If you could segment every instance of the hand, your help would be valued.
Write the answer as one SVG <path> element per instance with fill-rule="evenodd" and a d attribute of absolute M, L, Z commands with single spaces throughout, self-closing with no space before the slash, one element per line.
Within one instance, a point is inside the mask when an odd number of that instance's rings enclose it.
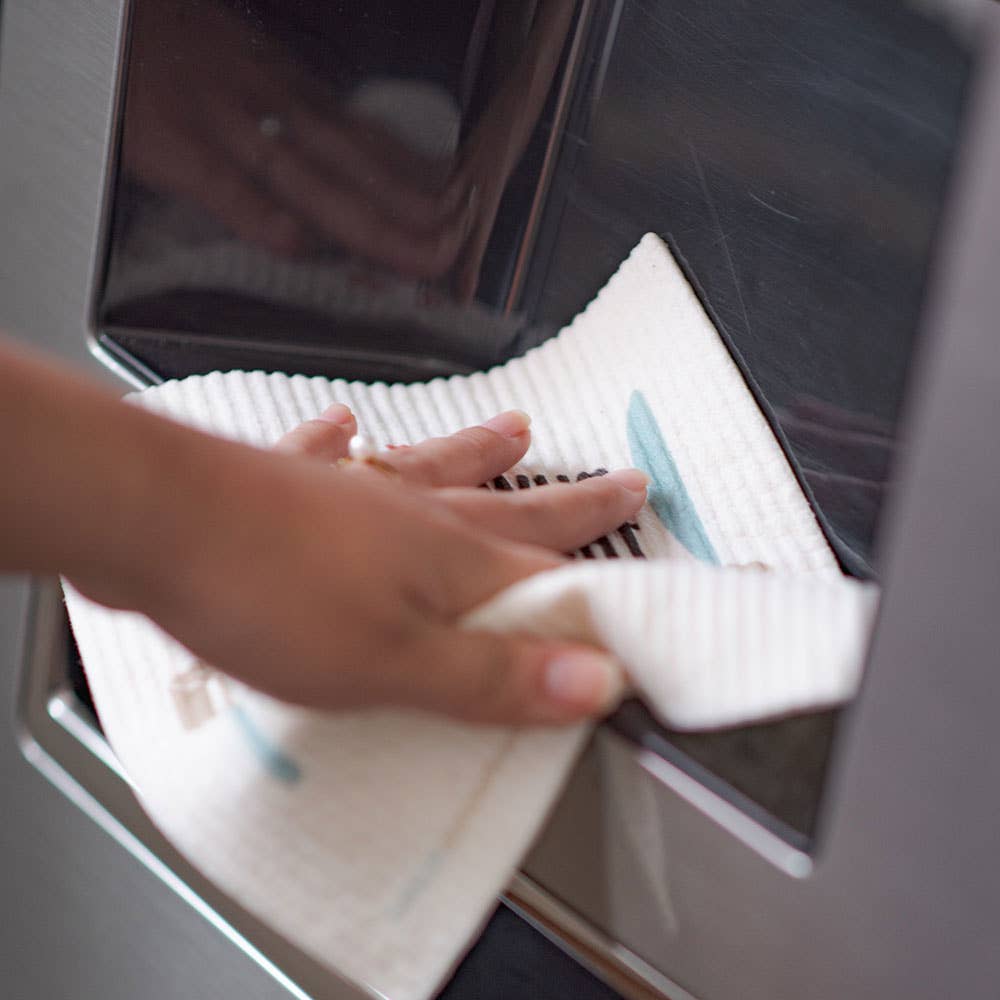
<path fill-rule="evenodd" d="M 571 643 L 470 633 L 456 625 L 465 613 L 523 577 L 561 565 L 561 555 L 633 518 L 645 499 L 645 474 L 632 469 L 571 485 L 558 484 L 500 495 L 474 488 L 517 462 L 529 446 L 527 419 L 516 411 L 448 437 L 385 453 L 400 475 L 390 477 L 363 464 L 334 465 L 357 428 L 350 412 L 336 406 L 287 435 L 272 452 L 209 436 L 127 404 L 85 377 L 0 341 L 0 468 L 17 470 L 0 501 L 0 573 L 63 574 L 85 595 L 105 605 L 146 614 L 203 660 L 258 689 L 292 702 L 330 709 L 395 704 L 416 706 L 479 722 L 562 723 L 610 709 L 619 688 L 619 669 L 604 653 Z"/>
<path fill-rule="evenodd" d="M 501 494 L 473 488 L 510 468 L 526 451 L 530 438 L 526 416 L 513 411 L 452 436 L 386 452 L 382 457 L 400 472 L 393 477 L 360 463 L 336 466 L 357 426 L 347 408 L 336 406 L 287 435 L 272 454 L 216 441 L 204 484 L 201 462 L 190 463 L 185 515 L 174 544 L 151 569 L 142 609 L 205 661 L 253 687 L 292 703 L 335 709 L 393 704 L 414 706 L 478 722 L 563 723 L 610 709 L 620 689 L 620 669 L 603 653 L 571 643 L 470 633 L 456 627 L 461 615 L 521 578 L 562 564 L 560 553 L 581 546 L 635 516 L 645 499 L 645 475 L 633 469 L 576 483 Z"/>

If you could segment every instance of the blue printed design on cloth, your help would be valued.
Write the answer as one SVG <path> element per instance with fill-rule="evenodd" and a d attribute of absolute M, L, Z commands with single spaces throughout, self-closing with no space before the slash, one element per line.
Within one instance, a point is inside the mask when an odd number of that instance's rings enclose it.
<path fill-rule="evenodd" d="M 637 390 L 631 394 L 627 415 L 627 434 L 633 465 L 644 471 L 652 478 L 648 489 L 648 502 L 666 528 L 698 559 L 709 564 L 719 565 L 720 561 L 682 479 L 650 406 L 641 392 Z"/>
<path fill-rule="evenodd" d="M 287 784 L 296 784 L 301 778 L 301 768 L 283 750 L 269 740 L 257 725 L 244 707 L 235 703 L 231 708 L 231 714 L 243 738 L 265 770 L 275 779 Z"/>

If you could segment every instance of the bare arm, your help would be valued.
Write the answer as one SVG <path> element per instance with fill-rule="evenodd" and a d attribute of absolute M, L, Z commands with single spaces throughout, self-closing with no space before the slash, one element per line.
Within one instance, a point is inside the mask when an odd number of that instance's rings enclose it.
<path fill-rule="evenodd" d="M 0 468 L 5 469 L 0 501 L 0 571 L 45 574 L 62 573 L 85 580 L 120 580 L 123 593 L 144 583 L 136 569 L 164 546 L 177 541 L 192 526 L 183 524 L 185 511 L 175 491 L 199 468 L 229 451 L 223 443 L 124 404 L 108 390 L 72 372 L 0 339 Z"/>
<path fill-rule="evenodd" d="M 616 695 L 617 668 L 597 651 L 565 643 L 464 633 L 455 626 L 461 615 L 516 580 L 560 563 L 559 552 L 588 541 L 632 518 L 645 499 L 644 477 L 632 470 L 579 484 L 502 497 L 469 488 L 511 467 L 524 453 L 531 439 L 525 418 L 511 413 L 452 436 L 386 454 L 402 475 L 392 479 L 363 467 L 344 471 L 333 464 L 356 429 L 350 412 L 339 406 L 294 431 L 271 453 L 223 441 L 126 405 L 89 381 L 0 341 L 0 468 L 5 469 L 0 501 L 0 572 L 62 573 L 93 600 L 147 614 L 199 656 L 253 686 L 288 701 L 330 708 L 405 703 L 480 721 L 564 722 L 603 710 Z"/>

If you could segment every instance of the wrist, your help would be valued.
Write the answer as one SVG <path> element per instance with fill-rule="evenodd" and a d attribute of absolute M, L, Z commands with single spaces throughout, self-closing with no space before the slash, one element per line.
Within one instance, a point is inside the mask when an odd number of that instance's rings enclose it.
<path fill-rule="evenodd" d="M 213 545 L 225 527 L 227 474 L 234 463 L 231 453 L 242 454 L 253 450 L 206 435 L 139 409 L 119 404 L 114 444 L 106 460 L 114 465 L 103 474 L 96 496 L 83 498 L 85 526 L 63 572 L 85 594 L 104 604 L 157 616 L 162 608 L 172 606 L 193 587 Z"/>

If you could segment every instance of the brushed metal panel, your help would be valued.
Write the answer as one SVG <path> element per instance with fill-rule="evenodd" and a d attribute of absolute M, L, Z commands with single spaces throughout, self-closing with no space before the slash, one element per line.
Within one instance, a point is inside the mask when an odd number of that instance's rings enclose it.
<path fill-rule="evenodd" d="M 93 374 L 107 374 L 89 359 L 86 331 L 93 261 L 99 229 L 122 7 L 122 0 L 38 0 L 5 0 L 0 25 L 0 135 L 4 136 L 0 164 L 0 202 L 4 210 L 4 238 L 0 243 L 0 329 L 73 360 L 88 363 Z"/>
<path fill-rule="evenodd" d="M 227 999 L 238 996 L 254 1000 L 287 1000 L 289 993 L 199 917 L 27 762 L 18 746 L 13 695 L 27 624 L 28 586 L 24 580 L 0 578 L 0 787 L 4 818 L 0 826 L 0 893 L 6 917 L 0 925 L 0 964 L 3 970 L 2 994 L 12 1000 L 51 1000 L 74 997 L 99 997 L 103 1000 L 176 1000 L 190 997 Z"/>
<path fill-rule="evenodd" d="M 995 940 L 1000 883 L 993 857 L 998 825 L 991 794 L 999 776 L 993 744 L 999 589 L 993 527 L 1000 504 L 994 417 L 998 364 L 994 319 L 1000 312 L 996 234 L 1000 229 L 1000 76 L 993 74 L 978 119 L 985 137 L 976 152 L 992 170 L 965 174 L 966 196 L 954 225 L 953 258 L 933 328 L 947 333 L 921 386 L 920 434 L 892 537 L 888 595 L 873 663 L 849 739 L 839 742 L 836 782 L 813 873 L 795 879 L 665 781 L 641 780 L 655 794 L 640 829 L 609 793 L 596 803 L 603 822 L 579 896 L 585 915 L 698 996 L 723 998 L 992 996 L 1000 969 Z M 27 601 L 23 581 L 0 585 L 0 783 L 7 807 L 0 829 L 0 890 L 11 915 L 0 932 L 8 994 L 17 997 L 276 997 L 288 995 L 72 805 L 23 760 L 16 743 L 12 691 L 23 643 Z M 120 5 L 116 2 L 6 0 L 0 42 L 0 200 L 10 207 L 0 256 L 0 321 L 38 344 L 77 360 L 86 360 L 85 326 L 94 247 L 97 240 Z M 602 737 L 606 776 L 640 766 L 616 740 Z M 660 855 L 665 875 L 641 863 Z M 1000 36 L 991 47 L 1000 66 Z"/>
<path fill-rule="evenodd" d="M 96 997 L 106 1000 L 176 1000 L 181 997 L 287 999 L 288 993 L 166 887 L 29 764 L 18 747 L 14 693 L 26 632 L 29 587 L 23 579 L 1 578 L 0 583 L 0 790 L 4 816 L 0 828 L 0 892 L 5 918 L 0 925 L 1 993 L 13 1000 Z M 97 239 L 121 7 L 119 0 L 6 0 L 0 11 L 0 202 L 4 207 L 4 237 L 0 244 L 0 326 L 41 348 L 87 365 L 95 375 L 105 371 L 88 357 L 86 321 L 93 257 Z"/>
<path fill-rule="evenodd" d="M 528 865 L 529 874 L 606 933 L 702 1000 L 770 1000 L 795 996 L 795 1000 L 993 998 L 1000 973 L 1000 874 L 996 862 L 1000 815 L 994 791 L 1000 778 L 997 729 L 1000 574 L 996 524 L 1000 514 L 1000 454 L 995 424 L 1000 372 L 1000 281 L 1000 5 L 990 6 L 975 101 L 938 261 L 932 307 L 924 321 L 926 342 L 908 404 L 908 446 L 896 500 L 886 520 L 886 594 L 864 686 L 835 743 L 833 777 L 824 800 L 816 847 L 805 865 L 726 816 L 723 804 L 689 795 L 666 769 L 646 768 L 659 784 L 642 810 L 636 756 L 616 738 L 602 733 L 597 746 L 600 767 L 585 787 L 572 785 Z M 623 807 L 619 794 L 626 785 L 639 786 L 629 808 Z"/>

